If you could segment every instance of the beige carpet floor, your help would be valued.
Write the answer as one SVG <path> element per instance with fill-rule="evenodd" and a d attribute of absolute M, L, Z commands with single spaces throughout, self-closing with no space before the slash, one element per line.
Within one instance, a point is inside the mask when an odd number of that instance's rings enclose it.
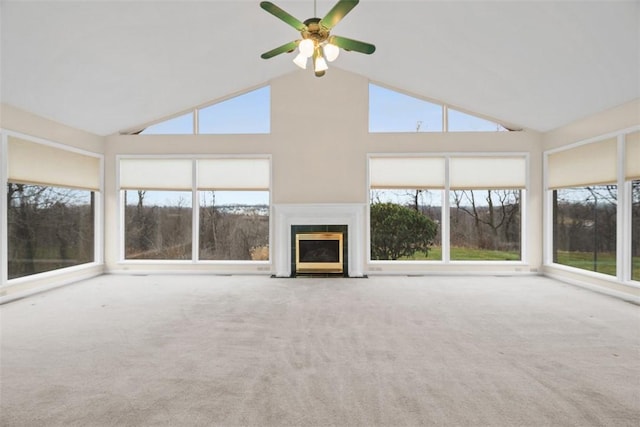
<path fill-rule="evenodd" d="M 637 426 L 640 420 L 640 311 L 636 305 L 541 277 L 375 277 L 367 279 L 283 279 L 243 276 L 103 276 L 0 306 L 1 333 L 0 374 L 0 426 L 537 426 Z"/>

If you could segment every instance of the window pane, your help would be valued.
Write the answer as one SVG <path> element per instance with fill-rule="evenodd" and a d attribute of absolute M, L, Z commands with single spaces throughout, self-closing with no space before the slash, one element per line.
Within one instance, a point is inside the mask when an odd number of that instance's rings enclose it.
<path fill-rule="evenodd" d="M 474 131 L 478 132 L 483 131 L 506 131 L 507 129 L 497 123 L 471 115 L 449 108 L 448 111 L 448 131 Z"/>
<path fill-rule="evenodd" d="M 554 191 L 553 216 L 553 262 L 569 266 L 616 276 L 616 226 L 617 186 L 612 185 L 559 189 Z"/>
<path fill-rule="evenodd" d="M 450 192 L 450 260 L 521 260 L 521 249 L 520 190 L 506 189 L 504 190 L 458 190 Z"/>
<path fill-rule="evenodd" d="M 199 110 L 198 120 L 200 134 L 258 134 L 270 132 L 270 87 L 268 86 L 221 102 Z"/>
<path fill-rule="evenodd" d="M 167 120 L 150 126 L 143 130 L 140 134 L 194 134 L 194 122 L 193 113 L 189 113 L 184 115 Z"/>
<path fill-rule="evenodd" d="M 177 260 L 192 259 L 192 192 L 181 191 L 123 190 L 123 194 L 125 209 L 125 259 L 150 259 Z"/>
<path fill-rule="evenodd" d="M 199 260 L 251 260 L 260 261 L 269 259 L 269 191 L 198 191 L 200 224 L 199 235 Z"/>
<path fill-rule="evenodd" d="M 632 181 L 632 256 L 632 272 L 631 276 L 633 280 L 640 281 L 640 180 Z"/>
<path fill-rule="evenodd" d="M 369 88 L 369 132 L 442 132 L 442 106 L 374 85 L 370 83 Z"/>
<path fill-rule="evenodd" d="M 371 190 L 370 196 L 371 254 L 371 260 L 442 260 L 440 225 L 441 221 L 442 190 L 404 189 L 386 189 L 384 190 Z"/>
<path fill-rule="evenodd" d="M 94 192 L 67 188 L 20 184 L 9 182 L 7 186 L 8 213 L 8 275 L 9 279 L 86 263 L 94 261 Z"/>

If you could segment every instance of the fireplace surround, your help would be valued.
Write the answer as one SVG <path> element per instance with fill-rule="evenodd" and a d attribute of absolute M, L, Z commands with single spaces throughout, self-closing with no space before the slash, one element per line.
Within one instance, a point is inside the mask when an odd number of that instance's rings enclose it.
<path fill-rule="evenodd" d="M 293 246 L 292 241 L 292 226 L 314 226 L 318 225 L 331 226 L 346 226 L 344 233 L 344 256 L 346 260 L 344 276 L 353 277 L 364 277 L 365 237 L 365 221 L 366 204 L 273 204 L 273 253 L 275 272 L 276 277 L 291 277 L 296 268 L 292 263 Z"/>
<path fill-rule="evenodd" d="M 291 246 L 291 276 L 308 275 L 348 276 L 348 256 L 344 250 L 348 244 L 348 227 L 344 225 L 291 225 Z"/>

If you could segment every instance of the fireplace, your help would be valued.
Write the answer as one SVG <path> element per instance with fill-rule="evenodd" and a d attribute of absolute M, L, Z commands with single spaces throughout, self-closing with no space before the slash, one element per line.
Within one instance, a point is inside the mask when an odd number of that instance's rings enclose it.
<path fill-rule="evenodd" d="M 347 225 L 291 225 L 291 277 L 302 276 L 334 276 L 349 277 L 348 270 L 348 257 L 347 253 L 348 241 Z"/>
<path fill-rule="evenodd" d="M 273 204 L 272 209 L 274 241 L 272 251 L 275 277 L 295 277 L 295 234 L 313 232 L 343 232 L 343 277 L 364 277 L 365 243 L 365 230 L 366 204 L 355 204 L 339 203 L 321 204 Z M 326 224 L 319 229 L 318 224 Z"/>
<path fill-rule="evenodd" d="M 313 232 L 309 233 L 299 233 L 295 234 L 296 242 L 295 248 L 296 260 L 295 268 L 296 274 L 313 273 L 343 273 L 343 233 L 339 232 Z"/>

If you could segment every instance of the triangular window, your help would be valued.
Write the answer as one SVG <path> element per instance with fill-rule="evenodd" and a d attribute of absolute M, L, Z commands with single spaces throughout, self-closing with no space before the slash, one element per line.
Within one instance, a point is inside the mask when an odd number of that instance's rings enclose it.
<path fill-rule="evenodd" d="M 270 86 L 261 88 L 209 106 L 199 110 L 198 120 L 199 128 L 199 134 L 262 134 L 270 132 Z"/>
<path fill-rule="evenodd" d="M 498 123 L 468 114 L 449 108 L 448 109 L 448 131 L 452 132 L 463 131 L 487 132 L 496 131 L 507 131 L 507 129 Z"/>
<path fill-rule="evenodd" d="M 168 134 L 195 134 L 194 114 L 197 114 L 198 134 L 261 134 L 270 133 L 270 87 L 266 86 L 202 108 L 194 108 L 192 112 L 151 125 L 139 132 L 129 132 L 135 134 L 151 135 Z"/>
<path fill-rule="evenodd" d="M 382 132 L 442 132 L 443 114 L 443 106 L 410 96 L 372 84 L 369 84 L 369 132 L 375 133 Z"/>
<path fill-rule="evenodd" d="M 193 134 L 194 124 L 193 112 L 176 117 L 175 117 L 159 123 L 150 126 L 138 133 L 142 135 L 179 134 Z"/>

